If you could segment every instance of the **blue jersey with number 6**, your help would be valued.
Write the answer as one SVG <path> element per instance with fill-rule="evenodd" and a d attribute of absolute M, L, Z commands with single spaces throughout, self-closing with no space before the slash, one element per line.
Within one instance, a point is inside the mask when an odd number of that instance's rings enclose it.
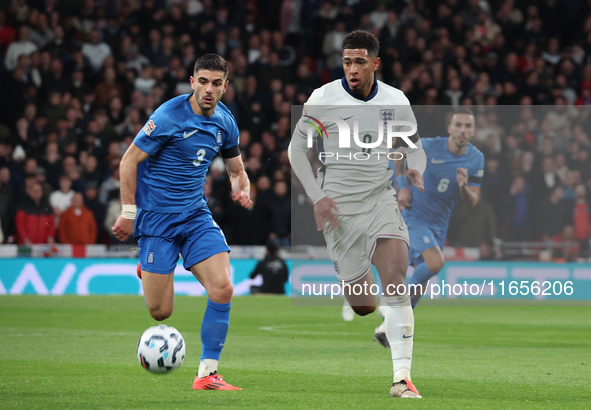
<path fill-rule="evenodd" d="M 146 124 L 134 139 L 134 145 L 151 156 L 138 166 L 136 201 L 138 208 L 148 211 L 166 213 L 180 213 L 195 210 L 205 206 L 207 201 L 204 195 L 205 176 L 212 161 L 220 149 L 227 149 L 239 144 L 239 132 L 234 117 L 226 106 L 219 101 L 213 115 L 209 117 L 198 115 L 194 113 L 189 100 L 191 93 L 173 98 L 161 105 L 150 117 Z"/>
<path fill-rule="evenodd" d="M 410 228 L 415 220 L 425 223 L 434 231 L 446 232 L 448 227 L 452 212 L 460 197 L 460 191 L 456 176 L 458 168 L 466 168 L 469 186 L 479 186 L 484 172 L 484 155 L 475 147 L 469 143 L 464 154 L 459 156 L 451 152 L 448 148 L 448 138 L 438 137 L 434 138 L 425 138 L 421 139 L 427 159 L 427 164 L 424 174 L 424 192 L 420 192 L 414 185 L 409 188 L 412 196 L 411 207 L 403 210 L 403 218 Z"/>

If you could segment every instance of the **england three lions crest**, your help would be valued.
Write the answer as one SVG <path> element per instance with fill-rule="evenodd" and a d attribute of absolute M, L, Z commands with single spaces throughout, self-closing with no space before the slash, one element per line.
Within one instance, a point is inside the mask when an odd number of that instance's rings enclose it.
<path fill-rule="evenodd" d="M 387 121 L 393 121 L 395 116 L 395 110 L 393 109 L 381 109 L 380 112 L 380 118 L 383 122 L 384 127 L 387 127 Z"/>

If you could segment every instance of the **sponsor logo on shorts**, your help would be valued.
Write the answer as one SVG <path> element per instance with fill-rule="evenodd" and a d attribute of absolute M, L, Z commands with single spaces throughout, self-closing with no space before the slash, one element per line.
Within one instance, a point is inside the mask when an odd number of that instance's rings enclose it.
<path fill-rule="evenodd" d="M 153 121 L 153 120 L 150 119 L 143 128 L 144 132 L 149 136 L 154 130 L 156 127 L 156 126 Z"/>
<path fill-rule="evenodd" d="M 148 252 L 148 263 L 153 263 L 154 259 L 154 252 Z"/>
<path fill-rule="evenodd" d="M 340 274 L 340 270 L 338 264 L 338 262 L 333 260 L 333 264 L 335 271 L 337 275 Z"/>
<path fill-rule="evenodd" d="M 430 240 L 428 236 L 424 236 L 423 239 L 425 243 L 430 243 Z"/>

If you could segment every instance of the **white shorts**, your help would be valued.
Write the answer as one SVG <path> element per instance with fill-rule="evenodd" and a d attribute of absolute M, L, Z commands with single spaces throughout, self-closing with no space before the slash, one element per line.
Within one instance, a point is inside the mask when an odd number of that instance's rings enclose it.
<path fill-rule="evenodd" d="M 324 234 L 329 255 L 333 263 L 339 282 L 351 283 L 360 279 L 371 271 L 371 260 L 376 247 L 378 238 L 392 238 L 401 239 L 409 246 L 409 236 L 407 227 L 403 220 L 395 197 L 391 195 L 377 201 L 373 209 L 365 213 L 350 215 L 337 215 L 340 228 L 336 232 L 329 227 L 328 233 Z"/>

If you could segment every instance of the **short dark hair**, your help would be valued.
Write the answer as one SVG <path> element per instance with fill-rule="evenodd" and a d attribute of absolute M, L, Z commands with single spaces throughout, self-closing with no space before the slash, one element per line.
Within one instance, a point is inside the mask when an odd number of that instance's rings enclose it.
<path fill-rule="evenodd" d="M 358 30 L 350 33 L 343 39 L 342 45 L 342 49 L 366 49 L 369 55 L 377 57 L 379 49 L 379 41 L 375 36 L 368 32 Z"/>
<path fill-rule="evenodd" d="M 475 117 L 473 111 L 467 108 L 459 108 L 454 111 L 452 116 L 458 114 L 466 114 Z"/>
<path fill-rule="evenodd" d="M 278 245 L 270 240 L 267 240 L 267 241 L 265 244 L 266 249 L 269 255 L 273 255 L 277 254 L 279 249 Z"/>
<path fill-rule="evenodd" d="M 224 78 L 226 78 L 228 74 L 228 70 L 227 63 L 225 59 L 218 55 L 213 53 L 209 53 L 199 57 L 195 63 L 194 68 L 194 74 L 201 70 L 201 69 L 213 71 L 222 71 L 224 74 Z"/>

